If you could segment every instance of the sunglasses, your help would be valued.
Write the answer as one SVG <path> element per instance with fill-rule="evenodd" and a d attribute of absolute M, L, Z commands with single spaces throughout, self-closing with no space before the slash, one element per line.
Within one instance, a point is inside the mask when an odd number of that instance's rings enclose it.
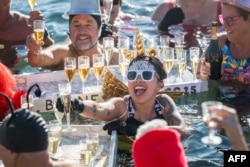
<path fill-rule="evenodd" d="M 121 1 L 122 0 L 113 0 L 113 5 L 120 5 Z M 100 6 L 104 6 L 103 1 L 104 0 L 100 0 Z"/>
<path fill-rule="evenodd" d="M 155 71 L 128 71 L 127 74 L 127 78 L 128 82 L 130 82 L 135 81 L 138 77 L 140 74 L 141 79 L 146 82 L 149 82 L 153 80 L 154 75 Z"/>
<path fill-rule="evenodd" d="M 222 14 L 218 16 L 219 18 L 219 22 L 220 20 L 221 24 L 228 26 L 232 26 L 236 20 L 242 17 L 243 16 L 239 16 L 227 17 L 223 18 Z"/>

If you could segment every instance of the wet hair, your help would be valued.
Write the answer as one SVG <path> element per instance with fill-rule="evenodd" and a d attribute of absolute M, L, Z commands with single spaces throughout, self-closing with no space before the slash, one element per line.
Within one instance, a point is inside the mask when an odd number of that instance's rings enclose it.
<path fill-rule="evenodd" d="M 101 16 L 99 15 L 89 15 L 91 16 L 96 20 L 98 27 L 99 31 L 100 30 L 101 24 L 102 23 L 101 20 Z M 70 15 L 69 18 L 69 27 L 70 25 L 72 20 L 74 16 L 77 16 L 75 15 Z"/>
<path fill-rule="evenodd" d="M 144 61 L 148 61 L 151 65 L 153 65 L 155 70 L 159 76 L 159 80 L 162 81 L 166 78 L 167 78 L 167 74 L 165 70 L 164 69 L 163 65 L 160 60 L 156 57 L 149 56 L 143 55 L 141 55 L 136 57 L 130 62 L 129 67 L 134 63 L 134 62 L 144 60 Z"/>

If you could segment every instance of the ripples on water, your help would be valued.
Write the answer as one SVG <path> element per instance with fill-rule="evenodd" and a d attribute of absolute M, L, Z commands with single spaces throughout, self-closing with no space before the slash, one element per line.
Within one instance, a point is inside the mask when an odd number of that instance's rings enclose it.
<path fill-rule="evenodd" d="M 185 102 L 178 102 L 178 106 L 187 124 L 190 128 L 192 135 L 189 139 L 183 141 L 183 143 L 190 167 L 206 167 L 223 166 L 223 150 L 231 149 L 231 145 L 228 139 L 223 135 L 217 134 L 223 138 L 223 143 L 216 147 L 214 146 L 207 146 L 200 142 L 201 137 L 208 133 L 207 127 L 203 123 L 200 116 L 199 109 L 194 109 L 197 111 L 191 111 L 189 107 L 194 107 L 192 106 L 184 104 L 187 102 L 187 98 L 183 98 Z M 63 42 L 67 35 L 68 29 L 68 20 L 63 19 L 62 17 L 69 9 L 70 5 L 68 0 L 37 0 L 38 5 L 34 8 L 41 10 L 45 16 L 46 20 L 46 25 L 51 35 L 55 40 L 57 42 Z M 140 29 L 143 35 L 148 36 L 157 35 L 157 29 L 155 23 L 151 22 L 150 17 L 156 6 L 160 0 L 149 0 L 145 1 L 139 0 L 140 1 L 130 0 L 123 0 L 123 4 L 122 9 L 124 12 L 133 14 L 142 17 L 142 18 L 131 21 L 130 24 L 139 26 Z M 128 167 L 133 166 L 133 162 L 130 156 L 123 153 L 119 153 L 117 157 L 117 166 L 122 167 Z M 30 9 L 27 3 L 25 3 L 25 0 L 12 0 L 12 8 L 21 12 L 28 14 Z M 246 120 L 246 117 L 242 117 L 241 121 L 242 123 L 244 132 L 246 136 L 247 141 L 250 141 L 249 132 L 249 127 Z M 81 123 L 86 124 L 91 122 L 95 124 L 97 123 L 90 120 L 72 116 L 75 123 Z M 53 119 L 53 116 L 49 115 L 47 119 Z M 129 34 L 134 32 L 125 32 Z"/>

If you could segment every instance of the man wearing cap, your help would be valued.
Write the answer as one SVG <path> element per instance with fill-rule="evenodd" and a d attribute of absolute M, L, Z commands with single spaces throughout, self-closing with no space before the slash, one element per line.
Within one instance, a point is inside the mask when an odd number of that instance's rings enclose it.
<path fill-rule="evenodd" d="M 70 162 L 63 161 L 65 162 L 54 161 L 50 159 L 49 154 L 47 149 L 48 147 L 48 132 L 47 128 L 46 123 L 42 117 L 35 112 L 31 112 L 25 109 L 21 109 L 13 112 L 6 117 L 0 127 L 0 159 L 2 160 L 5 167 L 77 167 L 82 165 Z"/>
<path fill-rule="evenodd" d="M 71 0 L 71 8 L 69 12 L 69 28 L 71 43 L 62 45 L 54 45 L 41 51 L 41 47 L 43 44 L 43 42 L 36 42 L 33 35 L 28 36 L 26 42 L 29 52 L 28 54 L 29 64 L 34 67 L 41 67 L 53 70 L 64 70 L 64 57 L 76 57 L 86 55 L 90 57 L 90 62 L 92 62 L 92 55 L 98 53 L 102 53 L 102 46 L 98 44 L 98 39 L 100 35 L 101 31 L 101 25 L 102 15 L 100 11 L 100 7 L 99 0 L 91 0 L 93 1 L 85 0 Z M 113 55 L 109 63 L 111 65 L 118 64 L 118 52 L 116 51 Z"/>

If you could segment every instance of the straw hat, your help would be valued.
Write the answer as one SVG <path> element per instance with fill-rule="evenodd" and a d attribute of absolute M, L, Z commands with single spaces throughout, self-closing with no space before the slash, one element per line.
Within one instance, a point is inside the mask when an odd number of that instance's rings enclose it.
<path fill-rule="evenodd" d="M 91 15 L 95 15 L 104 16 L 101 12 L 100 8 L 100 4 L 99 0 L 71 0 L 71 4 L 70 11 L 68 13 L 69 15 L 86 14 Z"/>
<path fill-rule="evenodd" d="M 250 1 L 248 0 L 222 0 L 222 3 L 227 3 L 233 6 L 234 6 L 238 7 L 242 9 L 250 12 Z"/>

